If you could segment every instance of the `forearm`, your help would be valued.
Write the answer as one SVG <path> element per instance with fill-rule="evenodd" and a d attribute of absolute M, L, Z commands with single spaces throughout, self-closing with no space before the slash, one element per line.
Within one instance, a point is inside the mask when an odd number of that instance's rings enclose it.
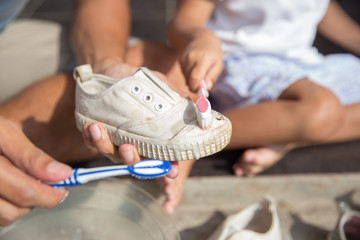
<path fill-rule="evenodd" d="M 212 41 L 216 41 L 217 39 L 213 32 L 203 27 L 185 27 L 180 23 L 171 23 L 173 24 L 169 27 L 168 36 L 169 34 L 169 39 L 173 48 L 175 49 L 177 53 L 182 53 L 187 46 L 195 41 L 200 41 L 198 42 L 204 43 L 209 42 L 209 45 Z"/>
<path fill-rule="evenodd" d="M 123 61 L 125 54 L 127 41 L 130 30 L 130 9 L 128 0 L 76 0 L 73 21 L 71 37 L 71 42 L 78 64 L 88 63 L 93 65 L 106 59 L 115 59 L 119 61 Z"/>
<path fill-rule="evenodd" d="M 205 26 L 211 13 L 213 9 L 213 5 L 211 2 L 198 0 L 199 1 L 187 0 L 182 0 L 180 4 L 174 17 L 170 23 L 168 27 L 168 36 L 171 43 L 174 48 L 177 52 L 182 52 L 190 43 L 196 39 L 203 39 L 205 42 L 209 39 L 213 39 L 214 33 L 205 28 Z"/>
<path fill-rule="evenodd" d="M 175 49 L 178 55 L 181 68 L 190 90 L 195 93 L 198 89 L 201 82 L 204 81 L 208 89 L 211 89 L 222 69 L 222 51 L 220 39 L 211 31 L 206 28 L 206 24 L 213 10 L 214 6 L 212 1 L 204 0 L 182 0 L 173 20 L 170 24 L 168 30 L 169 38 L 173 48 Z"/>
<path fill-rule="evenodd" d="M 330 40 L 344 48 L 360 56 L 360 28 L 359 24 L 352 19 L 339 5 L 336 1 L 331 1 L 328 9 L 323 19 L 319 24 L 318 28 L 319 32 Z"/>
<path fill-rule="evenodd" d="M 38 82 L 22 91 L 22 92 L 8 101 L 0 105 L 0 115 L 5 117 L 22 129 L 31 142 L 48 154 L 60 161 L 70 163 L 86 160 L 99 155 L 94 149 L 88 149 L 83 142 L 81 131 L 77 130 L 74 117 L 75 91 L 75 82 L 70 74 L 59 74 Z"/>

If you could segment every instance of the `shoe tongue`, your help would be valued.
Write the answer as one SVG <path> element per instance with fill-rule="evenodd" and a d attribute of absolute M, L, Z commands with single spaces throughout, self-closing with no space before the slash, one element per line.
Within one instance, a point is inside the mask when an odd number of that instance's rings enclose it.
<path fill-rule="evenodd" d="M 133 75 L 133 76 L 149 79 L 149 77 L 140 69 L 136 71 Z"/>
<path fill-rule="evenodd" d="M 178 101 L 179 95 L 174 91 L 165 83 L 162 81 L 153 73 L 147 68 L 146 67 L 142 67 L 134 73 L 133 76 L 143 78 L 151 81 L 167 95 L 173 100 L 176 101 Z"/>

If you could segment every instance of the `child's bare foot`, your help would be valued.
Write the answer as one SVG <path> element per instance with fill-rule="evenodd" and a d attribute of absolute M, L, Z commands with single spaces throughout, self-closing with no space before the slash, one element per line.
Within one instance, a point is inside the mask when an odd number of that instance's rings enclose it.
<path fill-rule="evenodd" d="M 186 179 L 185 179 L 179 174 L 178 178 L 172 179 L 164 177 L 163 180 L 165 185 L 164 186 L 164 193 L 166 194 L 166 198 L 164 202 L 163 207 L 166 213 L 170 215 L 174 212 L 176 208 L 179 204 L 181 200 L 184 188 L 184 186 Z"/>
<path fill-rule="evenodd" d="M 236 176 L 253 176 L 265 170 L 270 167 L 276 163 L 289 151 L 289 147 L 285 146 L 267 147 L 252 149 L 245 150 L 243 154 L 239 158 L 237 162 L 233 165 L 233 169 Z"/>
<path fill-rule="evenodd" d="M 159 179 L 164 190 L 165 196 L 166 194 L 166 199 L 163 205 L 165 212 L 171 215 L 179 204 L 181 200 L 184 188 L 185 183 L 190 173 L 193 164 L 194 164 L 195 160 L 189 160 L 185 161 L 179 162 L 179 172 L 177 177 L 173 179 L 172 178 L 164 177 L 160 179 Z"/>

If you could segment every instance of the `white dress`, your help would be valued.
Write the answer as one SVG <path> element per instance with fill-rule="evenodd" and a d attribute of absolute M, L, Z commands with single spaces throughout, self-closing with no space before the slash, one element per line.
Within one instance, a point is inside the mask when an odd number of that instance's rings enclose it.
<path fill-rule="evenodd" d="M 266 101 L 276 100 L 283 91 L 296 81 L 304 77 L 308 77 L 319 84 L 332 89 L 343 104 L 349 104 L 360 101 L 358 94 L 349 87 L 350 82 L 343 81 L 339 84 L 339 79 L 352 79 L 353 84 L 359 85 L 360 67 L 359 59 L 349 54 L 337 54 L 323 57 L 313 45 L 316 34 L 317 25 L 323 18 L 330 0 L 225 0 L 215 1 L 215 8 L 212 16 L 207 25 L 221 39 L 224 52 L 224 70 L 214 87 L 211 94 L 219 111 L 224 111 L 234 107 L 239 107 Z"/>

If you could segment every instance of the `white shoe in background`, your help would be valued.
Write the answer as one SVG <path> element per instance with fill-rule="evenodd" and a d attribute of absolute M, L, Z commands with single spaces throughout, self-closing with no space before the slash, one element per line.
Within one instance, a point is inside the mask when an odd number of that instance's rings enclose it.
<path fill-rule="evenodd" d="M 337 222 L 336 226 L 333 231 L 329 234 L 328 239 L 329 240 L 359 240 L 360 238 L 360 212 L 353 210 L 344 202 L 340 202 L 339 204 L 339 208 L 341 213 Z"/>
<path fill-rule="evenodd" d="M 281 232 L 276 202 L 274 198 L 268 195 L 266 195 L 261 201 L 250 206 L 235 214 L 228 216 L 225 220 L 220 226 L 213 234 L 208 240 L 281 240 Z"/>

